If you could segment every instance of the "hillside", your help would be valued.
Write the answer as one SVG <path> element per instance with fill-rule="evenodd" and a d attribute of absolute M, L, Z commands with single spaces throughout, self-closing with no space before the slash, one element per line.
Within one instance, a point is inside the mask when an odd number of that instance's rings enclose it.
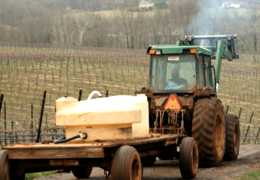
<path fill-rule="evenodd" d="M 13 0 L 8 1 L 0 0 L 0 44 L 7 45 L 35 45 L 44 44 L 45 46 L 62 47 L 85 47 L 89 46 L 94 47 L 131 48 L 137 49 L 147 47 L 148 44 L 169 43 L 173 43 L 182 37 L 186 34 L 238 34 L 241 40 L 240 49 L 245 52 L 250 51 L 250 52 L 259 50 L 260 35 L 258 31 L 260 24 L 260 12 L 249 8 L 243 7 L 237 9 L 227 8 L 221 8 L 221 2 L 214 0 L 208 1 L 204 0 L 200 1 L 196 0 L 172 1 L 168 1 L 167 8 L 154 8 L 147 10 L 142 10 L 138 9 L 138 1 L 112 0 L 104 1 L 84 1 L 80 0 L 72 1 L 50 0 L 30 1 L 32 0 L 22 0 L 18 2 Z M 250 1 L 250 5 L 254 4 Z"/>

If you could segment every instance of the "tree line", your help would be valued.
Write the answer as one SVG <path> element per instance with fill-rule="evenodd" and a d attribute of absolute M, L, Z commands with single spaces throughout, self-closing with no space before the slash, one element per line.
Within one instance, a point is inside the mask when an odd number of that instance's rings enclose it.
<path fill-rule="evenodd" d="M 81 47 L 85 46 L 100 47 L 129 48 L 146 48 L 149 44 L 168 43 L 172 43 L 181 38 L 186 34 L 238 34 L 240 42 L 239 45 L 241 51 L 258 52 L 260 48 L 259 42 L 260 32 L 258 31 L 260 24 L 258 9 L 224 9 L 220 7 L 220 3 L 215 0 L 205 1 L 207 0 L 168 0 L 168 8 L 156 9 L 156 8 L 146 11 L 138 9 L 138 0 L 129 1 L 123 0 L 106 0 L 108 1 L 96 0 L 85 1 L 79 0 L 71 1 L 67 0 L 63 1 L 59 0 L 41 0 L 37 1 L 29 0 L 0 0 L 0 44 L 43 44 L 52 46 L 69 47 Z"/>

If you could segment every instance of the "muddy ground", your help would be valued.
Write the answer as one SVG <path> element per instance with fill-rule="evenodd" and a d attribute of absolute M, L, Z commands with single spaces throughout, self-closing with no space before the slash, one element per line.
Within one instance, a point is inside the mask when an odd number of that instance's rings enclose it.
<path fill-rule="evenodd" d="M 260 170 L 260 145 L 242 145 L 240 151 L 240 155 L 238 160 L 233 162 L 224 162 L 217 167 L 209 168 L 201 168 L 196 179 L 199 180 L 232 180 L 249 172 L 255 170 Z M 144 175 L 143 180 L 179 180 L 181 176 L 178 167 L 178 161 L 161 161 L 157 160 L 154 167 L 150 167 L 144 168 Z M 37 178 L 37 180 L 75 180 L 76 178 L 70 173 L 60 173 L 46 177 Z M 94 168 L 91 175 L 91 180 L 105 180 L 105 178 L 103 170 L 99 168 Z"/>

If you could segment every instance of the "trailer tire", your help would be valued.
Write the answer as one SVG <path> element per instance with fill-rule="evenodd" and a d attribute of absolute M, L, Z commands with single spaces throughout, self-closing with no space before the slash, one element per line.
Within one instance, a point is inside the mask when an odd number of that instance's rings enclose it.
<path fill-rule="evenodd" d="M 225 151 L 224 160 L 230 161 L 235 160 L 238 158 L 240 143 L 240 127 L 239 118 L 236 116 L 231 114 L 227 114 L 225 117 L 226 125 L 226 138 Z"/>
<path fill-rule="evenodd" d="M 142 167 L 141 160 L 139 154 L 135 148 L 131 146 L 125 145 L 123 146 L 121 146 L 116 152 L 114 156 L 112 161 L 111 174 L 111 179 L 114 180 L 141 180 L 142 178 Z"/>
<path fill-rule="evenodd" d="M 9 167 L 8 154 L 6 150 L 1 150 L 0 153 L 0 179 L 3 180 L 10 180 L 9 173 Z"/>
<path fill-rule="evenodd" d="M 184 180 L 185 179 L 191 179 L 195 177 L 197 173 L 198 169 L 199 161 L 199 156 L 198 147 L 194 138 L 190 137 L 186 137 L 182 139 L 180 147 L 180 155 L 179 166 L 181 174 Z"/>
<path fill-rule="evenodd" d="M 215 165 L 223 160 L 225 149 L 225 128 L 224 109 L 222 104 L 220 100 L 216 98 L 205 98 L 203 99 L 199 99 L 195 104 L 193 115 L 192 126 L 192 135 L 198 144 L 200 161 L 200 165 L 207 167 Z"/>
<path fill-rule="evenodd" d="M 78 179 L 86 179 L 90 177 L 92 170 L 92 166 L 80 166 L 74 169 L 72 169 L 72 172 L 74 176 Z"/>

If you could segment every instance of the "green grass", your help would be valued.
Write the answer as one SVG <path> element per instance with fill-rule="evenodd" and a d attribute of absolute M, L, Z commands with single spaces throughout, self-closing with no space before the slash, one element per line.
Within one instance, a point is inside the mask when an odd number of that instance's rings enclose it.
<path fill-rule="evenodd" d="M 241 177 L 240 177 L 236 180 L 260 180 L 260 168 L 259 170 L 253 171 L 250 172 L 246 174 Z"/>
<path fill-rule="evenodd" d="M 54 172 L 56 171 L 48 171 L 48 172 L 34 173 L 26 174 L 26 176 L 25 180 L 32 180 L 38 177 L 48 176 L 56 173 Z"/>

